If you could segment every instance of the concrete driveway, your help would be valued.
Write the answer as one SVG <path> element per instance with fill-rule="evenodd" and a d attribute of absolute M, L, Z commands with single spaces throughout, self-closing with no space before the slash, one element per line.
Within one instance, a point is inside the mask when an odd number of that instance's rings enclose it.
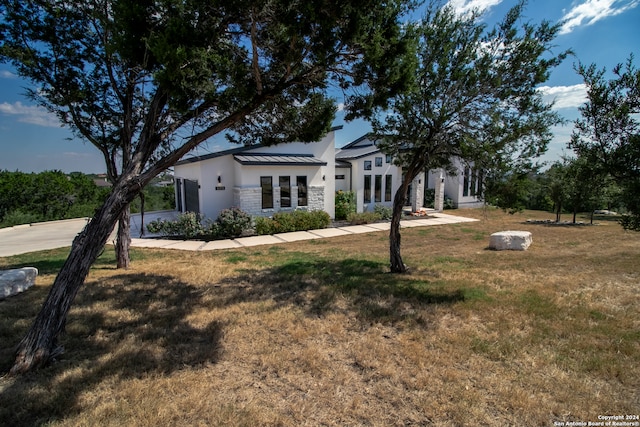
<path fill-rule="evenodd" d="M 31 252 L 71 246 L 73 240 L 88 222 L 88 218 L 82 218 L 30 224 L 0 229 L 0 257 L 15 255 Z M 161 218 L 172 218 L 177 214 L 173 211 L 162 211 L 145 213 L 145 223 Z M 132 214 L 131 221 L 131 238 L 137 238 L 140 234 L 140 214 Z M 116 237 L 112 236 L 110 240 Z"/>

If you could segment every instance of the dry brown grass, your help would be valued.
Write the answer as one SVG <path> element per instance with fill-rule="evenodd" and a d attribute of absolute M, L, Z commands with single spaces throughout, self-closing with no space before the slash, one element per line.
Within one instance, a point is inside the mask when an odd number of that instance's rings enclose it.
<path fill-rule="evenodd" d="M 526 224 L 522 221 L 531 216 L 550 218 L 551 214 L 529 213 L 510 216 L 497 211 L 466 210 L 453 213 L 480 218 L 481 222 L 403 230 L 403 255 L 412 273 L 398 276 L 386 272 L 388 239 L 385 232 L 263 247 L 201 253 L 152 250 L 136 250 L 132 269 L 125 272 L 112 269 L 108 253 L 97 263 L 70 314 L 64 342 L 68 352 L 52 366 L 22 378 L 0 378 L 0 425 L 80 426 L 103 425 L 358 426 L 430 425 L 453 426 L 553 425 L 554 421 L 597 421 L 598 415 L 640 413 L 640 234 L 623 231 L 616 223 L 605 221 L 594 227 L 569 227 Z M 8 369 L 12 350 L 32 320 L 65 252 L 53 251 L 34 257 L 42 273 L 34 290 L 0 303 L 0 369 Z M 489 233 L 509 229 L 530 230 L 535 241 L 527 252 L 498 252 L 486 250 Z M 25 263 L 25 258 L 0 258 L 0 268 Z"/>

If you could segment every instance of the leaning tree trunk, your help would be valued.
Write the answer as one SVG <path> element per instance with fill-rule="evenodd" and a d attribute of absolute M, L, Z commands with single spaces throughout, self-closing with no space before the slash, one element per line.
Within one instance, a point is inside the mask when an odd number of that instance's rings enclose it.
<path fill-rule="evenodd" d="M 119 217 L 117 235 L 115 247 L 117 266 L 118 269 L 128 269 L 130 265 L 130 247 L 131 241 L 130 220 L 131 220 L 130 207 L 128 204 Z"/>
<path fill-rule="evenodd" d="M 390 256 L 390 269 L 392 273 L 403 273 L 407 271 L 407 267 L 403 262 L 401 255 L 401 245 L 400 222 L 409 184 L 413 178 L 409 179 L 409 175 L 405 175 L 405 178 L 396 192 L 394 198 L 389 238 Z"/>
<path fill-rule="evenodd" d="M 57 276 L 41 309 L 34 323 L 18 346 L 15 361 L 10 373 L 15 375 L 23 373 L 43 366 L 63 352 L 63 348 L 58 344 L 58 337 L 64 330 L 67 314 L 76 295 L 89 272 L 91 266 L 100 254 L 122 212 L 136 195 L 126 189 L 124 184 L 114 189 L 103 205 L 85 227 L 74 240 L 69 255 Z"/>

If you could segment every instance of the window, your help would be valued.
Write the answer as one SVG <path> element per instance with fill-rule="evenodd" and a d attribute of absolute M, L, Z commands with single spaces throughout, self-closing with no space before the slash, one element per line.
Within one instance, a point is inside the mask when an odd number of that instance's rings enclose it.
<path fill-rule="evenodd" d="M 388 202 L 392 200 L 392 175 L 385 175 L 385 202 Z"/>
<path fill-rule="evenodd" d="M 382 167 L 382 157 L 375 157 L 375 166 L 378 167 Z"/>
<path fill-rule="evenodd" d="M 371 175 L 365 175 L 364 178 L 364 203 L 371 203 Z"/>
<path fill-rule="evenodd" d="M 372 162 L 369 160 L 365 161 L 364 162 L 364 170 L 372 170 Z"/>
<path fill-rule="evenodd" d="M 296 183 L 298 188 L 297 193 L 298 191 L 298 206 L 307 206 L 308 203 L 307 198 L 307 176 L 297 176 Z"/>
<path fill-rule="evenodd" d="M 273 208 L 273 192 L 272 177 L 262 177 L 260 178 L 262 193 L 262 209 L 269 209 Z"/>
<path fill-rule="evenodd" d="M 382 200 L 382 175 L 375 175 L 375 179 L 374 183 L 375 183 L 374 197 L 374 201 L 377 202 L 381 202 Z M 381 157 L 380 160 L 382 160 Z"/>
<path fill-rule="evenodd" d="M 183 211 L 182 190 L 182 179 L 178 178 L 175 180 L 176 198 L 176 207 L 179 212 L 185 212 Z"/>
<path fill-rule="evenodd" d="M 288 176 L 279 176 L 280 198 L 280 207 L 291 207 L 291 198 L 290 177 Z"/>
<path fill-rule="evenodd" d="M 385 158 L 385 162 L 390 165 L 392 158 L 390 154 L 387 154 Z"/>
<path fill-rule="evenodd" d="M 471 178 L 470 188 L 470 192 L 471 196 L 475 196 L 476 195 L 477 185 L 477 171 L 474 170 L 470 173 L 472 173 Z"/>
<path fill-rule="evenodd" d="M 465 197 L 469 195 L 469 181 L 470 169 L 465 167 L 464 171 L 463 182 L 463 197 Z"/>

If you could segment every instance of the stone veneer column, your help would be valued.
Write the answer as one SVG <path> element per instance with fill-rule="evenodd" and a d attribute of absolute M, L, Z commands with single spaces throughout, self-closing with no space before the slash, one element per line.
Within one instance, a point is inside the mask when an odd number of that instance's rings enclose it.
<path fill-rule="evenodd" d="M 436 179 L 434 199 L 434 209 L 439 212 L 443 211 L 444 207 L 444 186 L 445 188 L 444 181 L 445 177 L 444 173 L 440 170 L 440 175 Z"/>
<path fill-rule="evenodd" d="M 421 171 L 412 182 L 412 192 L 411 196 L 412 206 L 412 212 L 417 212 L 423 207 L 424 199 L 425 173 Z"/>

